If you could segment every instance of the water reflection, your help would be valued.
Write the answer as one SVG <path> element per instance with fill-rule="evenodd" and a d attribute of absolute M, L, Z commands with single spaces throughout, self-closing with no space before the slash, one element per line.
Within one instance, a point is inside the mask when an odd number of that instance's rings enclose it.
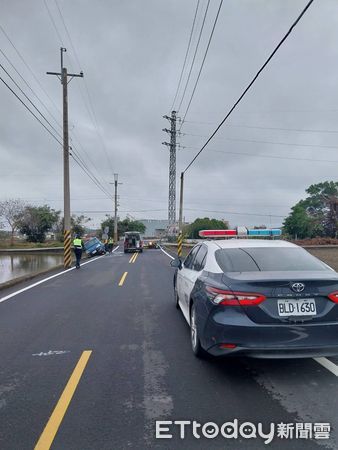
<path fill-rule="evenodd" d="M 22 276 L 51 268 L 63 262 L 63 254 L 53 253 L 54 254 L 42 253 L 24 253 L 26 254 L 18 253 L 5 254 L 0 254 L 0 283 Z"/>

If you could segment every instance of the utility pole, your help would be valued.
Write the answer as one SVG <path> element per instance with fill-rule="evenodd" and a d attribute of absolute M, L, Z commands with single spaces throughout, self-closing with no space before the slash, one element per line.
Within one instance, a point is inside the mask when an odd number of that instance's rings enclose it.
<path fill-rule="evenodd" d="M 114 209 L 114 240 L 115 244 L 117 244 L 118 238 L 117 218 L 117 207 L 118 209 L 117 198 L 118 178 L 118 174 L 116 173 L 114 173 L 114 188 L 115 186 L 114 193 L 115 202 Z"/>
<path fill-rule="evenodd" d="M 117 214 L 118 210 L 118 196 L 117 191 L 119 183 L 120 184 L 124 184 L 118 182 L 118 174 L 116 173 L 114 173 L 114 183 L 110 183 L 110 184 L 114 184 L 114 240 L 115 244 L 117 243 L 118 239 L 118 218 Z"/>
<path fill-rule="evenodd" d="M 183 233 L 183 197 L 184 177 L 184 172 L 181 172 L 180 181 L 180 192 L 179 213 L 179 230 L 178 243 L 177 252 L 179 259 L 182 255 Z"/>
<path fill-rule="evenodd" d="M 69 163 L 69 143 L 68 120 L 68 83 L 75 77 L 83 77 L 83 71 L 78 74 L 68 74 L 67 68 L 63 67 L 63 53 L 66 52 L 66 48 L 60 47 L 61 57 L 61 73 L 53 72 L 47 72 L 48 75 L 56 75 L 61 80 L 63 95 L 63 164 L 64 172 L 63 176 L 64 184 L 64 268 L 67 269 L 71 267 L 71 236 L 70 201 L 70 186 Z M 71 79 L 68 81 L 68 76 Z"/>
<path fill-rule="evenodd" d="M 180 181 L 180 194 L 179 213 L 179 230 L 181 234 L 183 230 L 183 197 L 184 179 L 184 172 L 181 172 Z"/>
<path fill-rule="evenodd" d="M 166 128 L 162 130 L 170 134 L 170 143 L 164 142 L 161 144 L 168 146 L 170 150 L 169 171 L 169 186 L 168 209 L 168 219 L 169 227 L 175 225 L 176 221 L 176 132 L 176 122 L 177 118 L 176 115 L 176 111 L 172 111 L 171 116 L 162 116 L 169 121 L 171 125 L 170 129 Z"/>

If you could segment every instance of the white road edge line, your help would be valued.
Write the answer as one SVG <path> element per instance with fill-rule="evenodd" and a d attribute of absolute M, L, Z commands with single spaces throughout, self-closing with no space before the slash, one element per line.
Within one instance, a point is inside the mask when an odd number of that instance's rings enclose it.
<path fill-rule="evenodd" d="M 338 366 L 326 358 L 324 357 L 320 357 L 318 358 L 313 358 L 314 360 L 325 368 L 336 376 L 338 377 Z"/>
<path fill-rule="evenodd" d="M 160 246 L 159 246 L 161 251 L 171 258 L 172 260 L 176 259 L 168 253 Z"/>
<path fill-rule="evenodd" d="M 0 298 L 0 303 L 1 303 L 19 294 L 39 285 L 47 281 L 57 277 L 65 274 L 75 269 L 75 267 L 71 268 L 43 279 L 24 288 L 14 292 L 4 297 Z M 103 257 L 105 255 L 102 255 L 95 258 L 81 264 L 83 266 L 90 263 L 95 261 Z M 116 251 L 119 247 L 118 245 L 112 252 Z"/>

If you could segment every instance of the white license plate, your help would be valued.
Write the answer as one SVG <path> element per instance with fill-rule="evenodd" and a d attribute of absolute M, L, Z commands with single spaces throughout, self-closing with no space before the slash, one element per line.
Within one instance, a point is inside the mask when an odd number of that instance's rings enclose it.
<path fill-rule="evenodd" d="M 92 254 L 96 254 L 97 252 L 95 249 L 92 253 Z"/>
<path fill-rule="evenodd" d="M 284 299 L 282 300 L 278 300 L 278 310 L 279 316 L 301 316 L 316 315 L 316 304 L 314 299 L 306 299 L 292 300 Z"/>

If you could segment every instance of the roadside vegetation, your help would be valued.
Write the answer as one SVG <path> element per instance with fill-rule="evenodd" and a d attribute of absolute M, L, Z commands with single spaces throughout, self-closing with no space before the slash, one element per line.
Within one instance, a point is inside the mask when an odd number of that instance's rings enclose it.
<path fill-rule="evenodd" d="M 338 241 L 338 182 L 332 181 L 325 181 L 311 186 L 305 190 L 307 197 L 299 201 L 291 208 L 291 212 L 283 224 L 283 238 L 302 245 L 337 245 Z M 29 248 L 49 246 L 63 246 L 63 218 L 60 211 L 54 210 L 49 205 L 35 206 L 25 204 L 21 199 L 10 199 L 0 202 L 0 248 Z M 78 216 L 74 215 L 71 218 L 71 233 L 82 236 L 89 232 L 91 236 L 96 236 L 101 239 L 104 229 L 108 227 L 108 236 L 114 236 L 114 217 L 108 216 L 102 221 L 100 230 L 89 230 L 86 225 L 91 219 L 83 215 Z M 229 229 L 229 221 L 205 217 L 198 218 L 190 224 L 184 226 L 183 232 L 184 238 L 199 239 L 199 230 L 216 229 Z M 118 235 L 122 236 L 126 231 L 137 231 L 141 233 L 145 233 L 145 225 L 138 221 L 127 218 L 118 222 Z M 14 239 L 17 234 L 24 236 L 24 240 Z M 267 228 L 264 224 L 254 228 Z M 49 239 L 52 235 L 54 239 Z"/>
<path fill-rule="evenodd" d="M 11 239 L 5 238 L 0 238 L 0 249 L 20 249 L 43 248 L 52 248 L 63 247 L 63 243 L 62 241 L 50 240 L 46 240 L 45 242 L 41 243 L 37 243 L 29 242 L 23 239 L 18 239 L 14 238 L 13 243 L 11 243 Z"/>
<path fill-rule="evenodd" d="M 205 217 L 206 218 L 198 218 L 190 224 L 184 227 L 183 233 L 186 238 L 193 239 L 199 239 L 199 231 L 203 230 L 214 229 L 228 229 L 230 224 L 226 221 Z"/>
<path fill-rule="evenodd" d="M 143 223 L 136 220 L 131 220 L 128 218 L 125 219 L 121 221 L 118 221 L 117 227 L 118 231 L 118 235 L 121 236 L 126 232 L 129 231 L 136 231 L 141 233 L 145 233 L 146 228 L 144 224 Z M 102 232 L 107 227 L 109 228 L 108 235 L 110 236 L 114 236 L 114 218 L 108 215 L 107 215 L 105 220 L 101 223 L 101 228 Z"/>
<path fill-rule="evenodd" d="M 291 213 L 285 220 L 283 226 L 284 235 L 292 239 L 330 238 L 334 239 L 338 237 L 338 182 L 330 181 L 326 181 L 318 184 L 311 185 L 305 192 L 309 195 L 304 199 L 300 200 L 296 205 L 291 208 Z"/>
<path fill-rule="evenodd" d="M 9 199 L 0 203 L 0 248 L 32 248 L 55 247 L 63 246 L 63 217 L 61 217 L 61 212 L 53 209 L 49 205 L 35 206 L 26 204 L 19 199 Z M 86 231 L 86 224 L 90 219 L 83 215 L 78 216 L 74 215 L 71 218 L 71 230 L 72 234 L 78 234 L 82 236 Z"/>

